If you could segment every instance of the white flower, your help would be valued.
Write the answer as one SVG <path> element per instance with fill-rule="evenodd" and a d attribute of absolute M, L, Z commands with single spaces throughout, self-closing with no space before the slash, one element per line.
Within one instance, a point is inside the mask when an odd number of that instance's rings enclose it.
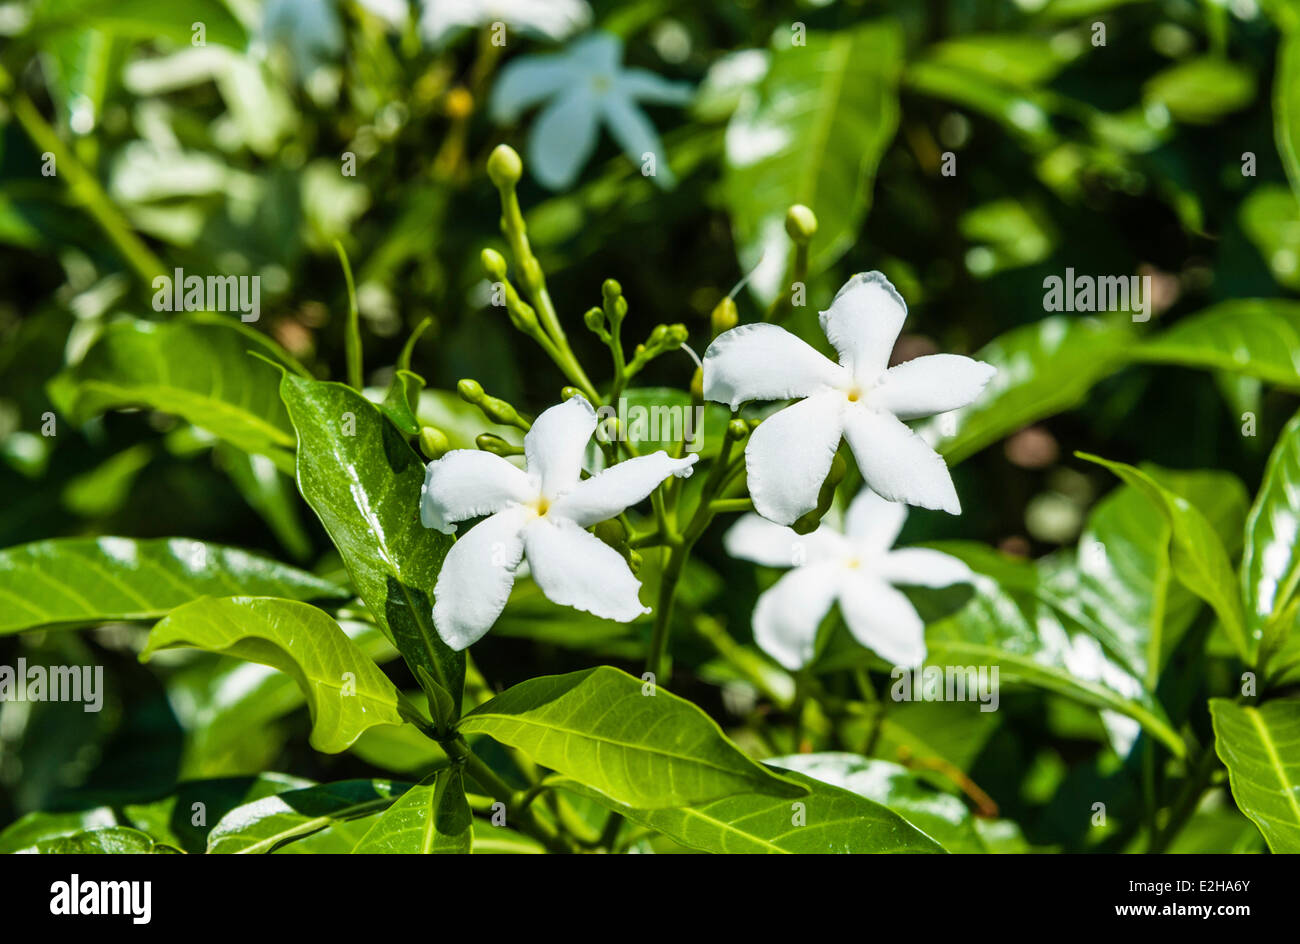
<path fill-rule="evenodd" d="M 555 41 L 561 40 L 587 25 L 591 17 L 591 10 L 585 0 L 423 0 L 420 30 L 426 41 L 435 46 L 441 45 L 448 35 L 462 29 L 471 29 L 501 23 L 505 25 L 507 40 L 512 31 L 540 36 Z"/>
<path fill-rule="evenodd" d="M 258 39 L 264 47 L 282 44 L 288 49 L 300 76 L 309 75 L 321 66 L 337 59 L 343 50 L 345 36 L 333 0 L 268 0 L 264 7 L 262 25 Z"/>
<path fill-rule="evenodd" d="M 586 447 L 596 426 L 596 414 L 586 399 L 575 397 L 542 413 L 524 438 L 526 472 L 495 454 L 474 450 L 454 450 L 428 464 L 421 502 L 422 524 L 452 534 L 457 521 L 488 515 L 457 540 L 445 558 L 435 587 L 434 622 L 441 638 L 456 651 L 466 648 L 487 632 L 503 610 L 522 559 L 526 557 L 534 580 L 550 601 L 624 623 L 650 611 L 638 600 L 639 583 L 620 554 L 584 529 L 615 516 L 642 499 L 668 476 L 689 477 L 697 455 L 675 460 L 663 451 L 618 463 L 584 480 L 580 479 Z"/>
<path fill-rule="evenodd" d="M 848 508 L 844 535 L 824 525 L 804 536 L 752 514 L 743 516 L 725 535 L 725 547 L 730 555 L 772 567 L 795 567 L 760 596 L 752 619 L 756 644 L 786 668 L 797 671 L 812 659 L 818 626 L 836 601 L 854 639 L 895 665 L 917 666 L 925 659 L 924 624 L 909 600 L 891 584 L 938 587 L 972 580 L 972 573 L 962 561 L 938 551 L 921 548 L 890 550 L 908 514 L 905 505 L 887 501 L 869 490 L 862 490 Z"/>
<path fill-rule="evenodd" d="M 538 181 L 550 189 L 563 189 L 571 185 L 594 150 L 600 123 L 604 123 L 627 156 L 640 165 L 646 154 L 654 154 L 655 180 L 664 188 L 674 182 L 655 128 L 637 106 L 638 101 L 679 105 L 687 102 L 692 94 L 688 85 L 667 81 L 648 70 L 622 67 L 623 40 L 609 33 L 596 32 L 574 41 L 560 54 L 516 57 L 503 71 L 492 93 L 491 110 L 497 122 L 511 123 L 526 109 L 550 98 L 531 130 L 528 146 L 529 167 Z"/>
<path fill-rule="evenodd" d="M 847 439 L 867 486 L 889 500 L 960 514 L 960 505 L 945 461 L 917 434 L 900 421 L 955 410 L 974 401 L 996 370 L 990 365 L 962 356 L 946 354 L 923 356 L 887 369 L 889 358 L 908 311 L 902 298 L 881 272 L 855 275 L 840 289 L 828 310 L 820 312 L 820 323 L 840 361 L 838 365 L 786 330 L 771 324 L 745 324 L 719 335 L 706 352 L 703 369 L 705 398 L 729 404 L 734 411 L 744 401 L 804 398 L 766 418 L 753 433 L 746 448 L 748 487 L 758 513 L 786 526 L 812 509 L 842 437 Z"/>

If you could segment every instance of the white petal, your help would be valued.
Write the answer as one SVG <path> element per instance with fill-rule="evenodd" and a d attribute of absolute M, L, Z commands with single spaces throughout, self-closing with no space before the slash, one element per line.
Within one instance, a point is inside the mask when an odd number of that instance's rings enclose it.
<path fill-rule="evenodd" d="M 930 509 L 941 509 L 953 514 L 960 514 L 960 505 L 945 461 L 918 435 L 890 414 L 855 406 L 844 413 L 844 431 L 867 485 L 886 499 Z"/>
<path fill-rule="evenodd" d="M 892 546 L 902 529 L 907 515 L 907 505 L 887 500 L 868 488 L 863 488 L 851 503 L 846 516 L 845 533 L 855 544 L 876 551 L 885 550 Z"/>
<path fill-rule="evenodd" d="M 500 123 L 512 123 L 523 111 L 565 89 L 574 79 L 573 63 L 568 56 L 558 55 L 525 56 L 512 60 L 502 71 L 493 88 L 490 101 L 490 110 L 494 120 Z"/>
<path fill-rule="evenodd" d="M 964 562 L 948 554 L 928 548 L 907 548 L 890 552 L 883 557 L 878 566 L 879 577 L 892 584 L 931 587 L 945 587 L 957 583 L 970 582 L 973 578 L 972 572 Z"/>
<path fill-rule="evenodd" d="M 724 546 L 731 556 L 771 567 L 788 568 L 848 557 L 848 548 L 842 536 L 823 525 L 807 535 L 799 535 L 790 528 L 778 525 L 753 513 L 742 516 L 724 535 Z"/>
<path fill-rule="evenodd" d="M 597 30 L 589 33 L 573 41 L 566 49 L 565 55 L 584 66 L 591 75 L 603 75 L 613 77 L 621 64 L 623 55 L 623 41 L 617 34 Z"/>
<path fill-rule="evenodd" d="M 598 113 L 588 86 L 578 85 L 558 96 L 542 111 L 530 133 L 528 145 L 529 166 L 537 181 L 551 190 L 565 189 L 572 184 L 594 149 L 598 130 Z"/>
<path fill-rule="evenodd" d="M 889 369 L 868 396 L 870 405 L 890 411 L 901 419 L 926 417 L 963 407 L 975 401 L 997 370 L 992 365 L 963 356 L 950 354 L 936 354 L 918 357 Z"/>
<path fill-rule="evenodd" d="M 727 404 L 734 410 L 743 402 L 751 400 L 775 400 L 806 396 L 831 387 L 846 386 L 850 379 L 846 372 L 805 342 L 779 326 L 768 324 L 749 324 L 736 327 L 722 334 L 711 343 L 705 354 L 703 365 L 703 390 L 706 399 Z"/>
<path fill-rule="evenodd" d="M 838 565 L 824 563 L 797 568 L 784 576 L 760 596 L 753 617 L 754 640 L 760 648 L 788 670 L 797 670 L 808 664 L 814 655 L 817 630 L 836 597 L 841 569 Z"/>
<path fill-rule="evenodd" d="M 511 503 L 525 502 L 535 496 L 526 474 L 502 457 L 484 451 L 463 449 L 451 451 L 428 464 L 421 494 L 420 514 L 423 525 L 451 535 L 456 531 L 455 522 L 496 512 Z"/>
<path fill-rule="evenodd" d="M 576 395 L 569 400 L 545 410 L 532 425 L 523 441 L 528 475 L 537 483 L 542 495 L 549 499 L 553 499 L 574 487 L 579 481 L 588 442 L 596 427 L 596 413 L 585 398 Z"/>
<path fill-rule="evenodd" d="M 553 602 L 616 621 L 629 622 L 651 611 L 638 600 L 640 584 L 622 557 L 614 550 L 570 520 L 548 516 L 532 522 L 524 531 L 525 551 L 532 576 L 545 596 Z"/>
<path fill-rule="evenodd" d="M 752 434 L 745 450 L 748 488 L 757 512 L 777 524 L 790 525 L 802 515 L 816 507 L 819 490 L 825 479 L 842 436 L 846 399 L 837 391 L 828 391 L 810 397 L 774 413 L 762 422 Z"/>
<path fill-rule="evenodd" d="M 876 578 L 860 571 L 849 571 L 842 580 L 839 597 L 841 612 L 851 633 L 860 644 L 875 651 L 881 658 L 895 665 L 918 666 L 925 658 L 924 624 L 909 600 L 899 591 Z"/>
<path fill-rule="evenodd" d="M 684 105 L 692 99 L 693 91 L 688 83 L 671 81 L 645 69 L 631 68 L 620 71 L 616 83 L 617 90 L 630 98 L 655 104 Z"/>
<path fill-rule="evenodd" d="M 670 476 L 689 477 L 699 455 L 691 455 L 682 459 L 674 459 L 661 450 L 651 455 L 629 459 L 606 469 L 574 486 L 551 505 L 550 514 L 569 518 L 583 528 L 614 517 L 627 508 L 647 497 L 659 484 Z"/>
<path fill-rule="evenodd" d="M 499 617 L 509 596 L 523 551 L 522 528 L 529 512 L 517 505 L 490 516 L 470 529 L 456 541 L 445 557 L 436 583 L 433 615 L 435 626 L 441 638 L 454 650 L 462 650 L 481 638 Z"/>
<path fill-rule="evenodd" d="M 820 312 L 820 321 L 824 332 L 839 354 L 841 365 L 850 370 L 860 383 L 872 384 L 886 368 L 895 342 L 900 332 L 907 314 L 906 304 L 884 274 L 875 271 L 855 275 L 839 291 L 828 309 Z"/>
<path fill-rule="evenodd" d="M 655 182 L 665 188 L 671 188 L 675 182 L 658 134 L 653 125 L 631 98 L 612 92 L 599 98 L 600 107 L 611 133 L 625 154 L 640 168 L 647 154 L 653 155 Z"/>

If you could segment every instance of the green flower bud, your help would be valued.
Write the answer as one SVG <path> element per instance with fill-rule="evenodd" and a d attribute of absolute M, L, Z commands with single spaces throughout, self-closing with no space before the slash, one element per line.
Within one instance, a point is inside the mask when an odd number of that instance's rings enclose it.
<path fill-rule="evenodd" d="M 484 248 L 481 253 L 481 263 L 488 276 L 496 281 L 502 281 L 506 279 L 507 265 L 506 258 L 499 252 L 490 248 Z"/>
<path fill-rule="evenodd" d="M 500 189 L 513 188 L 521 178 L 523 169 L 522 161 L 518 153 L 508 145 L 500 144 L 493 150 L 487 162 L 487 172 L 494 185 Z"/>
<path fill-rule="evenodd" d="M 818 225 L 817 220 L 812 210 L 804 205 L 797 204 L 790 207 L 787 213 L 785 221 L 785 228 L 790 238 L 796 243 L 805 244 L 811 240 L 817 231 Z"/>
<path fill-rule="evenodd" d="M 561 395 L 562 401 L 566 401 L 576 396 L 583 396 L 582 392 L 579 388 L 572 386 L 564 386 L 561 391 Z"/>
<path fill-rule="evenodd" d="M 628 556 L 627 560 L 630 568 L 634 575 L 638 573 L 641 567 L 643 559 L 641 554 L 635 550 L 629 550 Z"/>
<path fill-rule="evenodd" d="M 693 399 L 698 400 L 703 400 L 703 373 L 702 368 L 697 368 L 692 378 L 690 386 L 690 393 Z"/>
<path fill-rule="evenodd" d="M 738 418 L 734 418 L 728 421 L 727 434 L 734 440 L 739 440 L 748 436 L 749 432 L 749 427 L 745 420 Z"/>
<path fill-rule="evenodd" d="M 465 378 L 457 382 L 457 390 L 462 399 L 471 404 L 477 404 L 484 396 L 484 390 L 480 383 L 473 379 Z"/>
<path fill-rule="evenodd" d="M 521 447 L 515 446 L 498 436 L 488 433 L 484 433 L 476 436 L 476 444 L 479 450 L 488 452 L 503 457 L 520 454 L 522 451 Z"/>
<path fill-rule="evenodd" d="M 821 520 L 833 504 L 836 489 L 847 471 L 846 463 L 838 453 L 832 459 L 831 466 L 819 492 L 817 507 L 796 520 L 791 527 L 797 534 L 804 535 L 816 530 Z"/>
<path fill-rule="evenodd" d="M 485 396 L 477 404 L 481 411 L 494 422 L 504 425 L 512 425 L 524 428 L 528 425 L 519 415 L 513 406 L 502 399 L 490 396 Z"/>
<path fill-rule="evenodd" d="M 608 546 L 620 551 L 627 542 L 627 532 L 622 523 L 617 519 L 611 519 L 597 524 L 594 530 L 595 536 Z"/>
<path fill-rule="evenodd" d="M 451 444 L 445 433 L 436 427 L 425 426 L 420 429 L 419 440 L 421 449 L 430 461 L 439 458 L 451 449 Z"/>
<path fill-rule="evenodd" d="M 603 341 L 609 341 L 610 335 L 606 327 L 605 312 L 599 307 L 593 307 L 584 314 L 584 322 L 586 326 L 591 332 L 595 334 Z"/>
<path fill-rule="evenodd" d="M 710 318 L 712 334 L 716 336 L 736 326 L 739 320 L 738 309 L 733 299 L 729 296 L 724 296 L 712 310 Z"/>

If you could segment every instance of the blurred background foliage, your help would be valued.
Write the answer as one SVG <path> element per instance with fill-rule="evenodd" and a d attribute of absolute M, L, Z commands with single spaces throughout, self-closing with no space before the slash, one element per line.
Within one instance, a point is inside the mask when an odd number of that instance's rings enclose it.
<path fill-rule="evenodd" d="M 1231 472 L 1253 489 L 1296 397 L 1240 375 L 1145 364 L 1105 370 L 1140 334 L 1226 299 L 1286 297 L 1300 289 L 1300 209 L 1276 122 L 1300 108 L 1300 70 L 1286 82 L 1278 44 L 1300 15 L 1286 0 L 959 0 L 955 2 L 591 0 L 590 25 L 623 38 L 626 62 L 696 89 L 689 107 L 647 105 L 677 182 L 670 190 L 643 176 L 607 133 L 571 190 L 551 193 L 526 174 L 520 193 L 532 240 L 584 363 L 600 363 L 600 344 L 577 327 L 606 277 L 618 278 L 630 303 L 629 332 L 639 336 L 659 322 L 685 322 L 697 352 L 709 342 L 709 311 L 750 271 L 754 275 L 737 298 L 743 320 L 756 320 L 779 286 L 788 247 L 780 224 L 790 203 L 808 203 L 819 217 L 806 302 L 788 323 L 813 341 L 816 315 L 851 272 L 883 269 L 912 309 L 896 360 L 937 350 L 972 353 L 1015 328 L 1044 321 L 1043 278 L 1064 273 L 1151 275 L 1154 323 L 1075 325 L 1037 369 L 1055 416 L 993 440 L 953 446 L 963 517 L 914 513 L 903 541 L 965 537 L 1031 558 L 1074 544 L 1111 477 L 1072 458 L 1076 448 L 1131 462 Z M 57 419 L 57 436 L 41 435 L 56 373 L 77 362 L 121 313 L 155 321 L 150 280 L 157 271 L 261 276 L 263 330 L 322 377 L 343 376 L 346 292 L 333 241 L 342 241 L 356 272 L 369 384 L 382 391 L 410 331 L 428 318 L 411 364 L 431 384 L 421 409 L 462 447 L 486 427 L 451 391 L 463 376 L 532 411 L 557 401 L 562 378 L 490 303 L 479 251 L 499 244 L 497 197 L 483 170 L 487 152 L 504 140 L 524 153 L 535 113 L 500 127 L 485 108 L 495 78 L 511 58 L 562 49 L 562 40 L 514 33 L 497 49 L 482 28 L 430 37 L 424 9 L 401 0 L 2 0 L 0 21 L 0 546 L 72 535 L 187 536 L 261 550 L 331 574 L 340 571 L 317 524 L 275 464 L 158 411 Z M 107 626 L 90 633 L 0 637 L 0 662 L 104 663 L 109 699 L 100 715 L 59 704 L 0 708 L 0 824 L 33 809 L 78 809 L 162 792 L 178 778 L 281 770 L 322 779 L 415 769 L 428 760 L 399 736 L 368 734 L 352 753 L 330 758 L 307 750 L 302 702 L 271 669 L 194 656 L 169 673 L 137 664 L 138 628 Z M 968 705 L 902 705 L 881 733 L 880 756 L 930 758 L 935 785 L 977 782 L 1037 845 L 1070 848 L 1100 842 L 1074 806 L 1103 797 L 1122 822 L 1138 791 L 1093 711 L 1044 692 L 1008 692 L 996 714 Z M 523 583 L 500 627 L 474 654 L 494 683 L 638 655 L 642 631 L 555 610 Z M 752 570 L 725 559 L 712 533 L 688 582 L 688 614 L 705 607 L 743 640 L 757 588 Z M 678 634 L 679 688 L 728 724 L 752 713 L 753 693 L 714 662 L 699 635 Z M 1255 843 L 1257 837 L 1228 803 L 1186 841 Z M 772 723 L 738 731 L 766 754 L 799 748 L 776 708 Z M 684 353 L 656 361 L 643 382 L 686 387 L 695 369 Z M 1258 416 L 1257 436 L 1241 435 L 1242 413 Z"/>

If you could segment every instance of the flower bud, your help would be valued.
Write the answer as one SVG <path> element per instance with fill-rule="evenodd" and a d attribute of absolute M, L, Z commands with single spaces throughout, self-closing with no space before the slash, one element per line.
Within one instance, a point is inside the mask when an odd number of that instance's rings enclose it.
<path fill-rule="evenodd" d="M 522 176 L 522 161 L 518 153 L 512 148 L 505 144 L 500 144 L 492 152 L 487 161 L 487 172 L 494 185 L 500 189 L 513 188 Z"/>
<path fill-rule="evenodd" d="M 716 336 L 736 326 L 739 320 L 738 310 L 734 300 L 729 296 L 724 296 L 712 310 L 710 318 L 712 334 Z"/>
<path fill-rule="evenodd" d="M 790 238 L 796 243 L 805 244 L 811 240 L 816 233 L 818 225 L 817 220 L 812 210 L 806 206 L 797 204 L 790 207 L 787 213 L 785 221 L 785 229 Z"/>
<path fill-rule="evenodd" d="M 595 334 L 603 341 L 609 341 L 610 335 L 606 327 L 605 312 L 599 307 L 593 307 L 584 314 L 584 322 L 586 326 L 591 332 Z"/>
<path fill-rule="evenodd" d="M 627 561 L 631 570 L 634 575 L 638 573 L 641 567 L 643 559 L 641 554 L 635 550 L 629 550 Z"/>
<path fill-rule="evenodd" d="M 465 378 L 457 382 L 457 390 L 462 399 L 471 404 L 477 404 L 484 396 L 484 390 L 480 383 L 473 379 Z"/>
<path fill-rule="evenodd" d="M 582 392 L 579 388 L 572 386 L 564 386 L 561 391 L 561 397 L 562 401 L 566 401 L 576 396 L 583 396 Z"/>
<path fill-rule="evenodd" d="M 457 87 L 452 89 L 447 93 L 444 104 L 444 109 L 447 116 L 454 119 L 465 118 L 473 111 L 474 103 L 472 94 L 465 87 Z"/>
<path fill-rule="evenodd" d="M 622 523 L 617 519 L 611 519 L 597 524 L 594 530 L 595 536 L 607 545 L 616 550 L 622 549 L 627 540 L 627 532 Z"/>
<path fill-rule="evenodd" d="M 476 446 L 480 450 L 504 457 L 518 454 L 522 451 L 520 447 L 515 446 L 498 436 L 488 433 L 484 433 L 476 436 Z"/>
<path fill-rule="evenodd" d="M 746 421 L 740 418 L 734 418 L 728 421 L 727 431 L 727 435 L 732 439 L 737 441 L 743 439 L 749 435 L 749 426 Z"/>
<path fill-rule="evenodd" d="M 490 396 L 485 396 L 477 404 L 480 410 L 490 419 L 498 424 L 520 426 L 521 428 L 526 425 L 513 406 L 502 399 Z"/>
<path fill-rule="evenodd" d="M 692 378 L 690 386 L 690 393 L 692 398 L 696 400 L 703 400 L 703 373 L 702 368 L 697 368 Z"/>
<path fill-rule="evenodd" d="M 507 263 L 503 255 L 495 249 L 486 248 L 481 251 L 481 263 L 488 276 L 496 281 L 504 281 L 506 277 Z"/>
<path fill-rule="evenodd" d="M 429 460 L 438 459 L 450 449 L 450 442 L 445 433 L 436 427 L 425 426 L 420 429 L 419 440 L 421 449 Z"/>

